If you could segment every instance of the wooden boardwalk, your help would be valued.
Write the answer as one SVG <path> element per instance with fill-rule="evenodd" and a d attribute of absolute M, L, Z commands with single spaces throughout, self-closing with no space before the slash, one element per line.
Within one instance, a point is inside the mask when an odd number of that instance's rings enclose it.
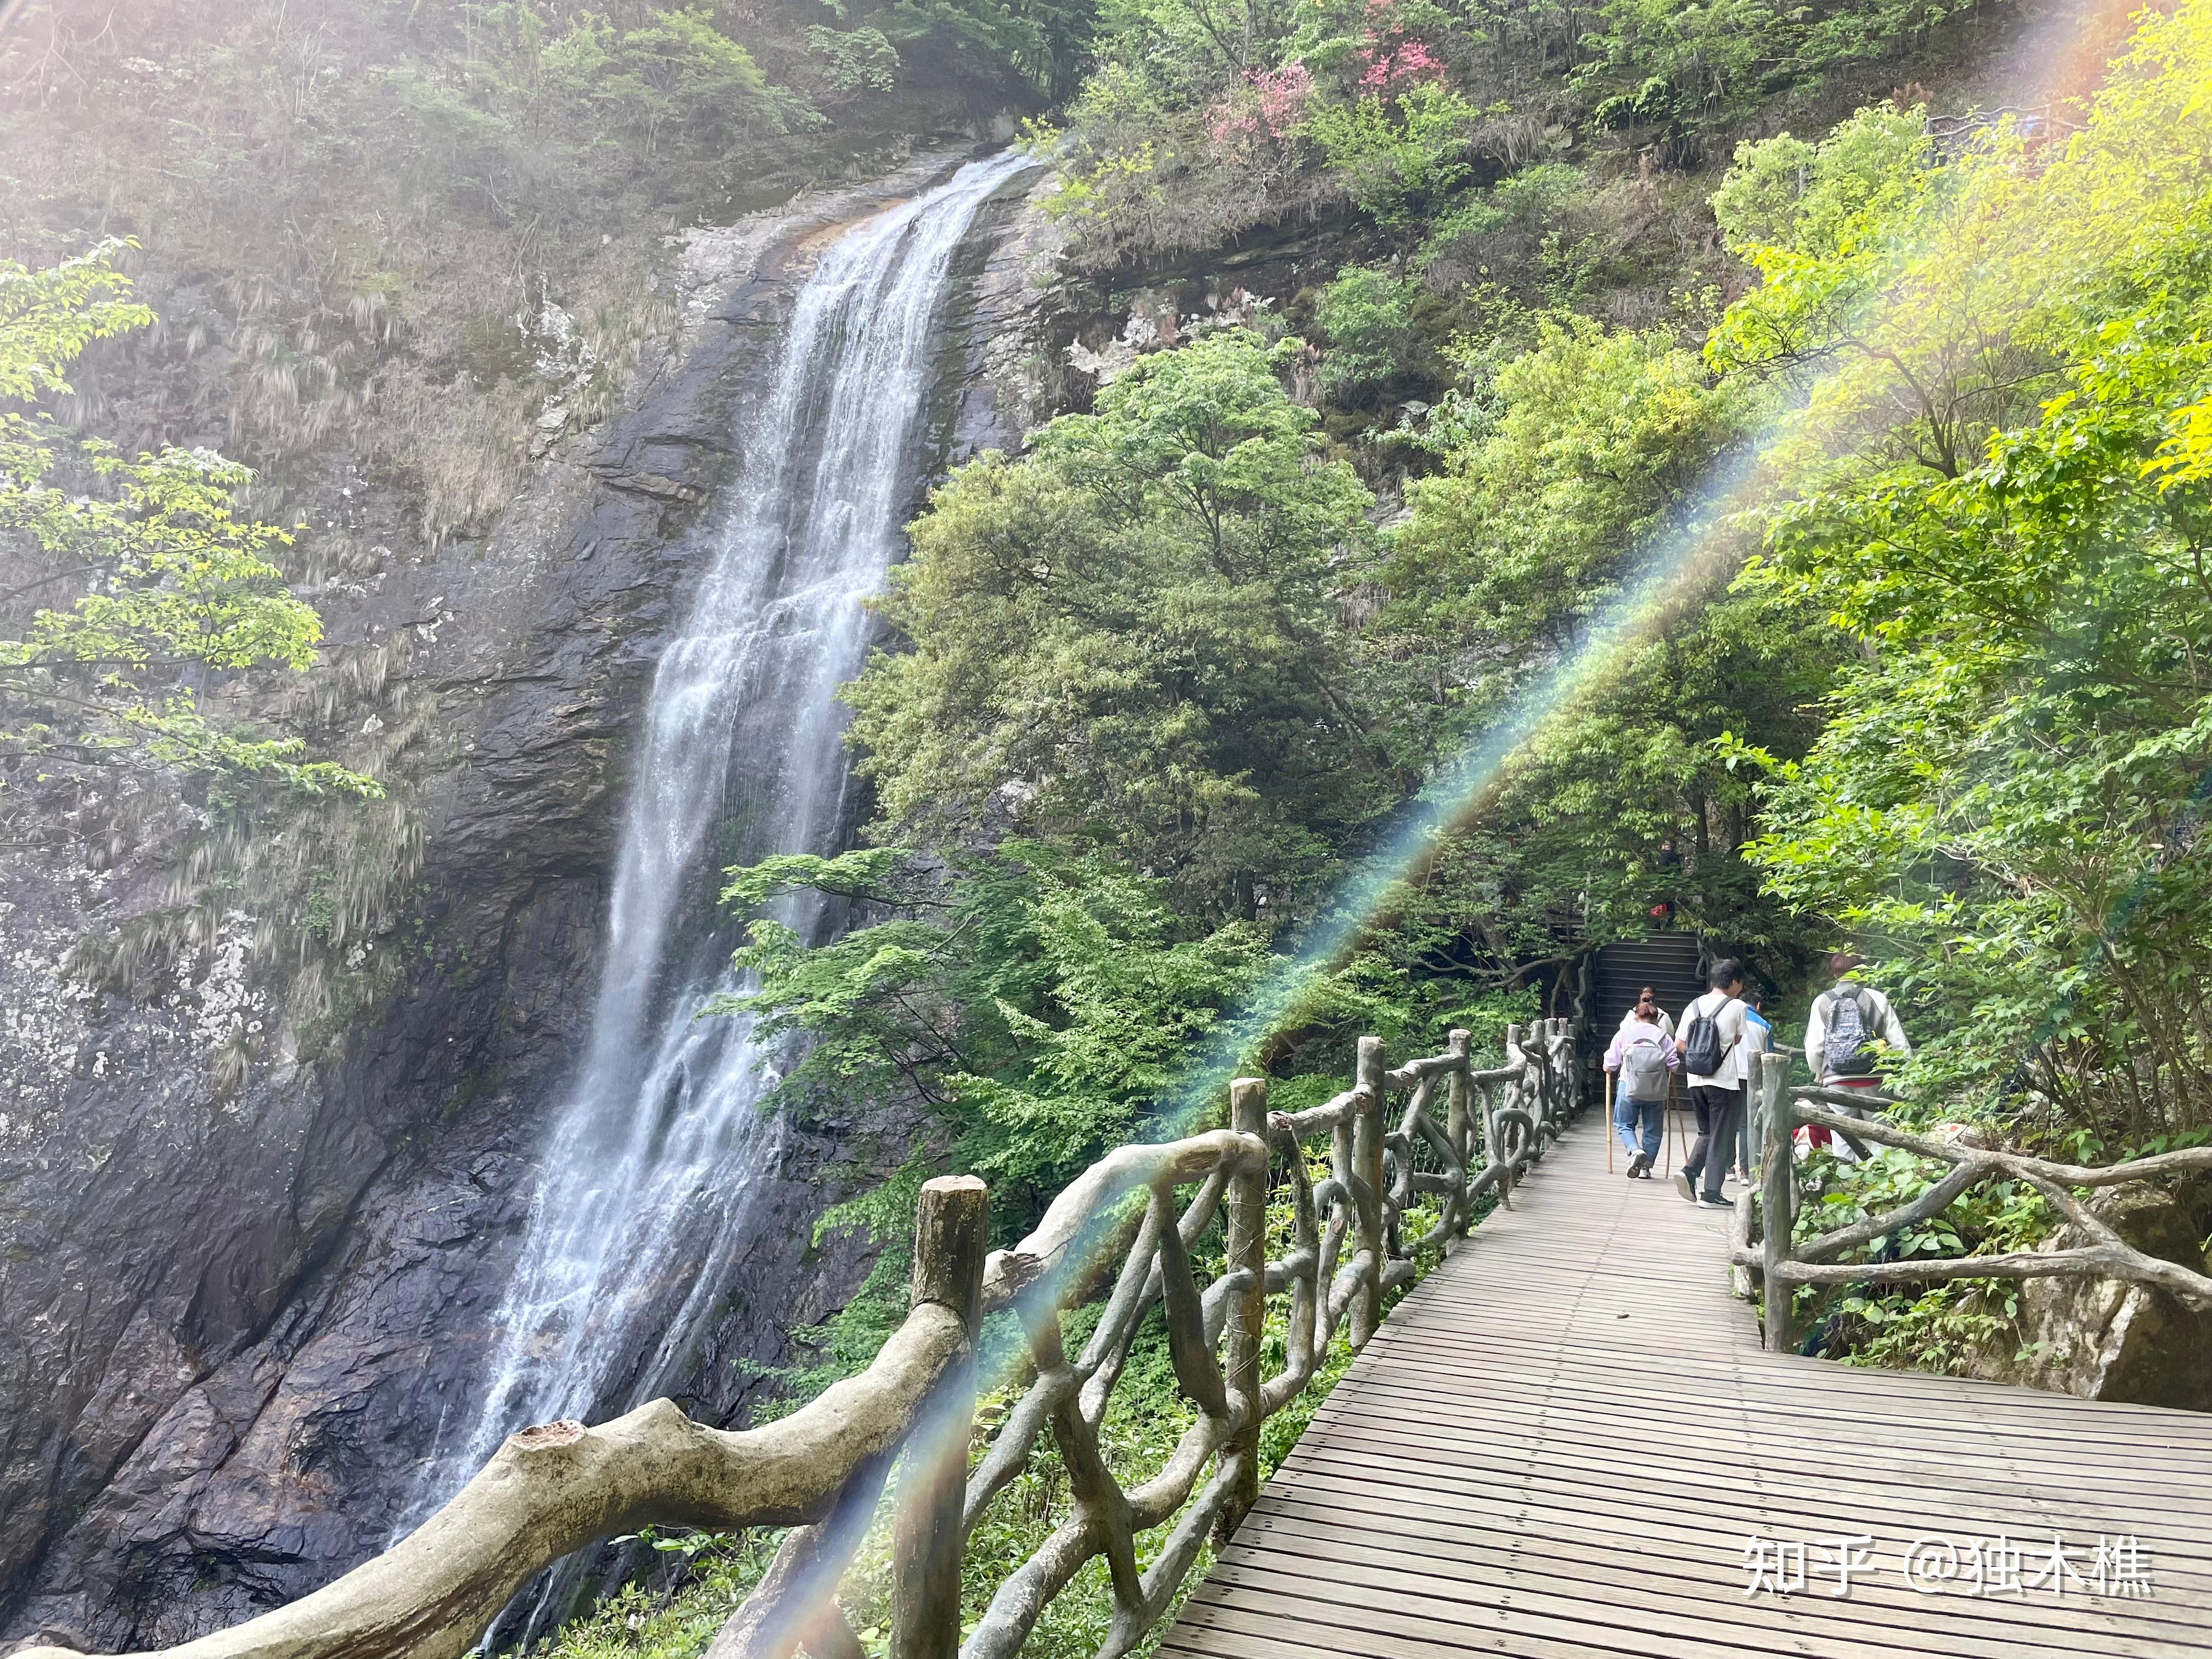
<path fill-rule="evenodd" d="M 2087 1401 L 2017 1388 L 1860 1369 L 1762 1352 L 1752 1312 L 1725 1293 L 1726 1213 L 1694 1210 L 1663 1180 L 1632 1183 L 1606 1171 L 1601 1126 L 1587 1117 L 1518 1191 L 1516 1210 L 1494 1213 L 1403 1302 L 1340 1383 L 1158 1649 L 1163 1655 L 1254 1659 L 1502 1654 L 1548 1659 L 1602 1656 L 1970 1656 L 2008 1659 L 2212 1654 L 2212 1415 Z M 1804 1589 L 1747 1596 L 1747 1544 L 1756 1537 L 1804 1550 Z M 1963 1543 L 1948 1589 L 1925 1590 L 1907 1581 L 1900 1558 L 1917 1539 Z M 2132 1534 L 2151 1580 L 2148 1597 L 2115 1595 L 2129 1563 L 2107 1559 L 2105 1595 L 2094 1593 L 2097 1544 Z M 1854 1539 L 1867 1562 L 1837 1596 L 1837 1540 Z M 2056 1534 L 2080 1579 L 2048 1571 Z M 1951 1560 L 1930 1541 L 1923 1580 Z M 1988 1595 L 1965 1588 L 1979 1560 Z"/>

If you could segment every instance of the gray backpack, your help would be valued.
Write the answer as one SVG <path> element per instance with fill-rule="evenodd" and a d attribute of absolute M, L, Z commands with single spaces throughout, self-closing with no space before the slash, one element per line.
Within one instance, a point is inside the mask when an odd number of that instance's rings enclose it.
<path fill-rule="evenodd" d="M 1648 1040 L 1632 1040 L 1625 1045 L 1620 1071 L 1622 1087 L 1628 1099 L 1649 1101 L 1665 1098 L 1668 1091 L 1668 1071 L 1663 1050 L 1663 1041 L 1656 1026 Z"/>
<path fill-rule="evenodd" d="M 1829 994 L 1830 1006 L 1822 1054 L 1824 1076 L 1860 1077 L 1874 1075 L 1875 1069 L 1871 1047 L 1876 1011 L 1871 993 L 1847 981 L 1838 984 Z"/>

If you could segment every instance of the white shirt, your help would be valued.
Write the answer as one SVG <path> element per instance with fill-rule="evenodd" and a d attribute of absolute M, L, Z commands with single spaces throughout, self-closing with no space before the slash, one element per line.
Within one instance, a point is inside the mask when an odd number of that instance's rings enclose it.
<path fill-rule="evenodd" d="M 1745 1011 L 1741 1000 L 1725 991 L 1713 990 L 1697 999 L 1685 1011 L 1681 1024 L 1686 1036 L 1698 1016 L 1712 1018 L 1717 1026 L 1723 1049 L 1719 1072 L 1714 1075 L 1688 1074 L 1688 1086 L 1707 1086 L 1734 1090 L 1741 1086 L 1736 1051 L 1745 1034 Z"/>
<path fill-rule="evenodd" d="M 1912 1052 L 1900 1022 L 1887 997 L 1880 990 L 1847 981 L 1869 1000 L 1873 1018 L 1867 1024 L 1866 1036 L 1869 1042 L 1881 1041 L 1901 1058 Z M 1836 994 L 1833 988 L 1814 999 L 1808 1024 L 1805 1050 L 1808 1064 L 1820 1080 L 1826 1081 L 1831 1074 L 1826 1071 L 1825 1052 L 1829 1024 Z"/>
<path fill-rule="evenodd" d="M 1757 1084 L 1757 1055 L 1771 1051 L 1771 1028 L 1760 1019 L 1751 1018 L 1747 1007 L 1739 1000 L 1736 1006 L 1744 1009 L 1743 1037 L 1734 1054 L 1738 1085 L 1748 1089 Z"/>

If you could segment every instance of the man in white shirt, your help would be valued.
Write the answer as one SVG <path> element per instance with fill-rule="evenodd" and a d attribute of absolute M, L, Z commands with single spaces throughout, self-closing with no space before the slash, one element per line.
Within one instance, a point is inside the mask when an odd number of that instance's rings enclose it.
<path fill-rule="evenodd" d="M 1680 1042 L 1698 1129 L 1698 1139 L 1674 1182 L 1680 1195 L 1705 1208 L 1733 1209 L 1733 1202 L 1721 1194 L 1744 1098 L 1736 1056 L 1747 1027 L 1740 997 L 1745 981 L 1739 962 L 1724 958 L 1710 969 L 1708 991 L 1684 1010 Z M 1711 1071 L 1696 1070 L 1700 1049 L 1710 1050 Z M 1709 1024 L 1713 1031 L 1709 1039 L 1699 1028 Z"/>
<path fill-rule="evenodd" d="M 1806 1059 L 1817 1081 L 1827 1088 L 1874 1092 L 1881 1080 L 1875 1063 L 1877 1050 L 1900 1058 L 1911 1055 L 1910 1043 L 1894 1008 L 1882 991 L 1856 983 L 1850 976 L 1861 962 L 1850 953 L 1839 951 L 1831 956 L 1830 967 L 1837 983 L 1813 1000 L 1806 1036 Z M 1805 1132 L 1814 1146 L 1831 1146 L 1832 1137 L 1826 1127 L 1812 1126 Z M 1871 1117 L 1874 1109 L 1830 1103 L 1831 1109 L 1855 1117 Z M 1831 1146 L 1838 1157 L 1851 1162 L 1855 1154 L 1848 1145 L 1838 1142 Z"/>

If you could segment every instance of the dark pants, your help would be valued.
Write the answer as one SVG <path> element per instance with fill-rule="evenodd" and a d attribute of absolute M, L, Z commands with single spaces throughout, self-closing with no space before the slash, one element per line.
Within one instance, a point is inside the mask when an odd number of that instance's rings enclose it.
<path fill-rule="evenodd" d="M 1693 1085 L 1690 1091 L 1698 1130 L 1697 1139 L 1681 1170 L 1695 1186 L 1703 1176 L 1703 1190 L 1707 1195 L 1718 1196 L 1735 1148 L 1735 1133 L 1742 1115 L 1743 1090 L 1708 1085 Z"/>

